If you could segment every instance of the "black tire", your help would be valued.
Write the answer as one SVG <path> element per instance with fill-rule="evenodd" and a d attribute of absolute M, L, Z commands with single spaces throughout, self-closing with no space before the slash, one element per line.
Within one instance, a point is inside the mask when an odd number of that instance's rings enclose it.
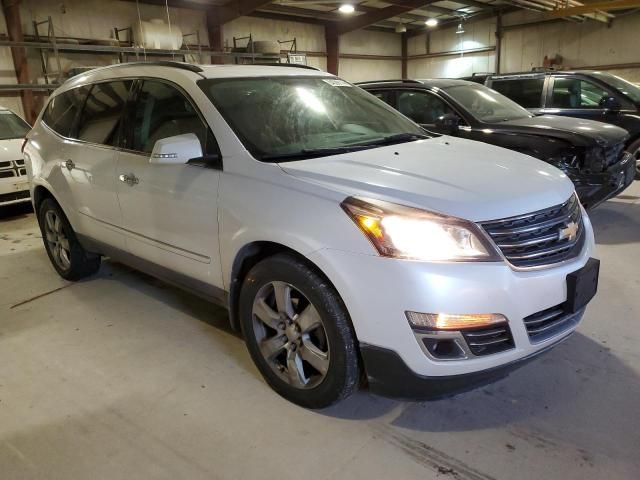
<path fill-rule="evenodd" d="M 43 200 L 38 209 L 37 216 L 46 251 L 53 266 L 60 276 L 65 279 L 71 281 L 76 281 L 96 273 L 100 267 L 101 261 L 100 255 L 86 251 L 80 244 L 77 239 L 76 235 L 66 216 L 58 204 L 51 198 L 47 198 Z M 45 224 L 49 216 L 59 219 L 60 224 L 58 226 L 61 236 L 56 239 L 58 240 L 64 236 L 65 243 L 68 247 L 64 256 L 68 264 L 64 263 L 61 259 L 55 248 L 49 240 L 51 237 Z M 63 241 L 55 241 L 56 245 Z"/>
<path fill-rule="evenodd" d="M 359 357 L 357 349 L 355 333 L 345 306 L 336 290 L 325 278 L 303 261 L 291 255 L 279 254 L 264 260 L 253 267 L 244 280 L 239 300 L 239 317 L 247 347 L 252 358 L 267 383 L 279 394 L 286 399 L 305 408 L 317 409 L 327 407 L 349 396 L 357 389 L 360 375 Z M 270 362 L 262 353 L 256 331 L 256 324 L 261 325 L 260 320 L 254 314 L 254 301 L 260 298 L 259 294 L 272 285 L 285 283 L 292 287 L 291 298 L 299 294 L 305 296 L 304 300 L 293 300 L 299 308 L 307 300 L 306 306 L 313 306 L 321 321 L 322 331 L 327 344 L 327 357 L 328 367 L 314 387 L 295 386 L 282 378 L 289 376 L 282 369 L 278 375 L 274 360 Z M 300 340 L 299 353 L 302 359 L 303 340 Z M 290 340 L 280 331 L 281 336 L 291 345 Z M 291 354 L 290 350 L 283 349 L 283 355 Z M 278 330 L 273 330 L 274 336 L 278 336 Z M 304 361 L 305 368 L 311 366 Z M 300 314 L 292 318 L 301 318 Z"/>
<path fill-rule="evenodd" d="M 631 152 L 633 156 L 636 163 L 636 170 L 635 179 L 640 181 L 640 138 L 629 145 L 627 151 Z"/>

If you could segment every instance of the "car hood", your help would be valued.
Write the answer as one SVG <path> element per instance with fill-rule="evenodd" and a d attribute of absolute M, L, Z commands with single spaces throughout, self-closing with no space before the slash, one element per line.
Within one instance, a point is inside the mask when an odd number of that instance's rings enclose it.
<path fill-rule="evenodd" d="M 624 142 L 628 136 L 626 130 L 611 124 L 590 120 L 552 115 L 542 115 L 529 118 L 525 118 L 505 121 L 495 125 L 497 129 L 505 129 L 522 134 L 532 134 L 543 135 L 566 140 L 575 145 L 588 147 L 597 144 L 601 146 L 608 146 Z"/>
<path fill-rule="evenodd" d="M 23 158 L 22 152 L 21 150 L 24 139 L 20 138 L 14 139 L 0 140 L 0 161 L 5 161 L 18 160 Z"/>
<path fill-rule="evenodd" d="M 492 220 L 531 212 L 562 203 L 568 199 L 573 191 L 573 184 L 561 171 L 543 162 L 522 154 L 483 143 L 457 138 L 444 136 L 435 138 L 321 158 L 282 163 L 280 167 L 287 173 L 301 179 L 323 185 L 345 195 L 371 197 L 420 208 L 474 221 Z"/>

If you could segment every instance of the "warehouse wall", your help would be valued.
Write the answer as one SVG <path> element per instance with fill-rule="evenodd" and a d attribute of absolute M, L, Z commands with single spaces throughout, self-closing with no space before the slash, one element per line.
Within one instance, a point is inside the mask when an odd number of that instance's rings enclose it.
<path fill-rule="evenodd" d="M 563 64 L 569 68 L 620 64 L 640 62 L 637 44 L 632 44 L 634 38 L 640 38 L 637 33 L 640 29 L 640 13 L 617 17 L 611 27 L 603 23 L 591 21 L 580 24 L 566 22 L 542 25 L 506 32 L 504 37 L 502 63 L 504 72 L 529 70 L 534 66 L 540 66 L 545 55 L 553 56 L 557 53 L 563 57 Z M 532 18 L 531 13 L 525 12 L 518 12 L 505 17 L 505 25 L 526 22 Z M 612 70 L 612 73 L 618 73 L 634 81 L 640 81 L 640 68 L 625 72 Z"/>
<path fill-rule="evenodd" d="M 166 19 L 166 9 L 162 6 L 139 4 L 139 13 L 135 2 L 95 0 L 67 0 L 63 3 L 58 0 L 23 0 L 20 5 L 23 31 L 25 35 L 34 34 L 33 21 L 42 21 L 51 15 L 57 37 L 63 36 L 96 39 L 113 39 L 113 27 L 123 28 L 135 25 L 139 15 L 142 20 L 157 18 Z M 354 81 L 369 79 L 399 78 L 401 73 L 401 47 L 399 34 L 380 32 L 356 31 L 341 37 L 340 46 L 342 54 L 372 54 L 396 56 L 398 60 L 340 59 L 340 74 L 347 79 Z M 278 21 L 249 17 L 243 17 L 224 25 L 223 32 L 225 46 L 232 47 L 234 38 L 251 34 L 255 40 L 284 40 L 296 38 L 298 50 L 310 52 L 307 64 L 326 70 L 326 46 L 323 26 L 306 24 L 289 21 Z M 177 8 L 170 8 L 171 22 L 185 33 L 200 32 L 201 43 L 208 44 L 206 17 L 202 11 Z M 63 72 L 74 66 L 100 66 L 115 63 L 117 58 L 114 54 L 78 54 L 64 53 L 60 55 Z M 16 78 L 10 48 L 0 48 L 0 83 L 16 83 Z M 43 83 L 41 62 L 38 50 L 27 49 L 32 83 Z M 23 114 L 20 98 L 14 94 L 4 94 L 0 99 L 0 104 Z M 5 19 L 0 10 L 0 34 L 7 34 Z M 52 54 L 47 66 L 50 71 L 58 70 Z M 46 30 L 46 24 L 40 28 L 43 34 Z M 195 37 L 191 37 L 188 42 L 195 43 Z"/>
<path fill-rule="evenodd" d="M 630 43 L 640 29 L 640 13 L 615 18 L 612 28 L 600 22 L 590 21 L 581 24 L 566 22 L 539 25 L 505 32 L 502 44 L 501 72 L 527 71 L 536 66 L 541 66 L 545 55 L 552 57 L 560 53 L 567 68 L 577 68 L 585 66 L 599 66 L 639 62 L 637 48 Z M 409 59 L 408 64 L 409 77 L 419 78 L 438 77 L 454 77 L 470 75 L 474 72 L 495 72 L 495 52 L 477 53 L 421 59 Z M 430 53 L 474 48 L 495 47 L 496 19 L 491 19 L 465 25 L 465 34 L 455 35 L 456 26 L 430 32 Z M 536 20 L 536 13 L 527 11 L 522 11 L 503 16 L 503 24 L 507 26 Z M 408 55 L 426 54 L 427 34 L 411 38 L 408 45 Z M 640 81 L 640 68 L 609 70 L 633 81 Z"/>
<path fill-rule="evenodd" d="M 426 33 L 409 39 L 408 46 L 408 52 L 409 58 L 414 55 L 419 55 L 481 48 L 495 46 L 496 19 L 489 19 L 465 25 L 465 34 L 456 34 L 456 26 L 441 29 L 431 32 L 428 37 Z M 449 77 L 453 78 L 472 74 L 474 72 L 494 72 L 495 58 L 495 52 L 482 52 L 480 53 L 460 54 L 423 59 L 409 59 L 407 69 L 409 78 Z"/>

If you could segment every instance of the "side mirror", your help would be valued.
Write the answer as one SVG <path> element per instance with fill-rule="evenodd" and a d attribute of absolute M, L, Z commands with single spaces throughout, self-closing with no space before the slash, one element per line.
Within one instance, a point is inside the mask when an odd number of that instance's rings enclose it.
<path fill-rule="evenodd" d="M 197 136 L 192 133 L 169 137 L 156 141 L 151 154 L 150 163 L 153 164 L 166 165 L 171 164 L 175 165 L 180 164 L 187 164 L 191 159 L 203 157 L 202 147 Z"/>
<path fill-rule="evenodd" d="M 453 135 L 457 135 L 459 131 L 460 118 L 456 114 L 448 113 L 437 118 L 435 123 L 436 129 L 446 134 Z"/>
<path fill-rule="evenodd" d="M 607 112 L 614 113 L 619 112 L 622 108 L 622 106 L 616 97 L 610 96 L 606 96 L 601 99 L 599 103 L 600 107 L 604 108 Z"/>

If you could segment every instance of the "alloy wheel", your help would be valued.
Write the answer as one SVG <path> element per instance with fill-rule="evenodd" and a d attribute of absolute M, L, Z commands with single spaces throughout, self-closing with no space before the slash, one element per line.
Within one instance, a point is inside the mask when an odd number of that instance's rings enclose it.
<path fill-rule="evenodd" d="M 255 298 L 252 309 L 252 318 L 253 332 L 261 353 L 273 371 L 284 381 L 295 388 L 302 389 L 312 388 L 320 384 L 326 376 L 330 361 L 329 346 L 325 329 L 321 318 L 316 308 L 302 293 L 293 286 L 285 282 L 275 281 L 262 286 Z"/>
<path fill-rule="evenodd" d="M 640 178 L 640 147 L 633 152 L 632 151 L 633 161 L 635 161 L 636 169 L 636 178 Z"/>
<path fill-rule="evenodd" d="M 45 214 L 44 222 L 45 238 L 48 244 L 51 253 L 54 260 L 59 267 L 64 270 L 68 270 L 71 266 L 70 253 L 70 246 L 68 238 L 64 231 L 63 222 L 57 213 L 52 210 L 48 210 Z"/>

